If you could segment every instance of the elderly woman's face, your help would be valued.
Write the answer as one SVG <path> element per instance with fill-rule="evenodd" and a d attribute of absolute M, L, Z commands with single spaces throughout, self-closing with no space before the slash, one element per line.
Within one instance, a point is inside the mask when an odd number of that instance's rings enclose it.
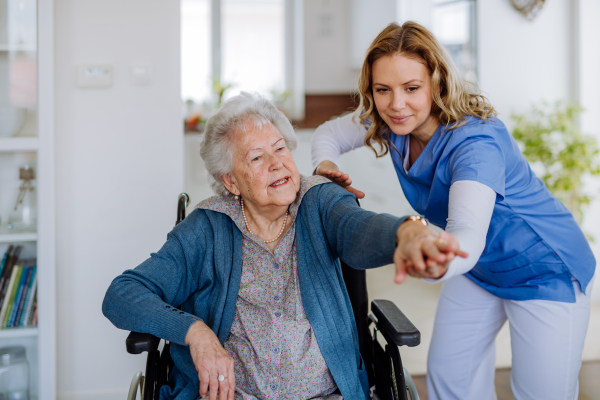
<path fill-rule="evenodd" d="M 246 134 L 237 131 L 232 139 L 233 159 L 233 172 L 224 177 L 223 182 L 228 190 L 235 194 L 240 194 L 245 201 L 253 203 L 258 206 L 287 206 L 294 201 L 300 185 L 300 177 L 292 155 L 279 131 L 269 123 L 263 129 L 255 129 Z"/>

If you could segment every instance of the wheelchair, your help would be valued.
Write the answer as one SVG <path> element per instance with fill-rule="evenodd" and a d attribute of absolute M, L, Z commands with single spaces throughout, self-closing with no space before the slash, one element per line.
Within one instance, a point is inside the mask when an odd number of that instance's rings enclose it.
<path fill-rule="evenodd" d="M 414 347 L 420 344 L 420 332 L 392 301 L 384 300 L 372 300 L 371 305 L 371 313 L 368 312 L 368 302 L 365 271 L 355 270 L 341 262 L 342 272 L 353 309 L 358 333 L 360 353 L 367 367 L 371 396 L 373 400 L 419 400 L 415 385 L 409 373 L 403 368 L 399 350 L 400 346 Z M 170 356 L 170 343 L 164 340 L 162 352 L 159 350 L 161 339 L 151 334 L 131 332 L 126 340 L 127 353 L 134 354 L 148 353 L 145 373 L 138 372 L 133 376 L 127 400 L 135 400 L 139 391 L 141 400 L 159 400 L 160 387 L 167 384 L 169 374 L 173 366 L 173 362 Z M 178 200 L 176 225 L 184 220 L 189 199 L 187 194 L 181 193 Z"/>

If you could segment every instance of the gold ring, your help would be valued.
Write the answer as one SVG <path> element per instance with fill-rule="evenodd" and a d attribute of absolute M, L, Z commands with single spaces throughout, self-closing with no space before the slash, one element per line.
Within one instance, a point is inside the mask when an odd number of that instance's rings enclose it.
<path fill-rule="evenodd" d="M 444 240 L 440 238 L 439 238 L 435 240 L 434 243 L 434 244 L 438 245 L 447 243 L 444 241 L 446 240 Z"/>

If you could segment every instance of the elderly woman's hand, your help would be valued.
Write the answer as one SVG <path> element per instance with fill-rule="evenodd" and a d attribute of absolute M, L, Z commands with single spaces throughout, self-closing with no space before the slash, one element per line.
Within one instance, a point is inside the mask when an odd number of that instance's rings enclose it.
<path fill-rule="evenodd" d="M 234 400 L 235 386 L 234 363 L 233 359 L 225 350 L 212 330 L 203 321 L 197 321 L 190 328 L 185 338 L 185 342 L 190 348 L 191 355 L 199 377 L 200 383 L 200 388 L 199 393 L 201 398 L 204 398 L 208 392 L 210 400 L 216 400 L 218 392 L 219 396 L 219 400 Z M 221 374 L 225 378 L 221 381 L 218 380 Z"/>
<path fill-rule="evenodd" d="M 336 164 L 330 161 L 325 160 L 320 163 L 315 170 L 315 174 L 318 175 L 323 176 L 331 180 L 335 183 L 346 189 L 346 190 L 355 195 L 356 198 L 361 199 L 365 197 L 365 193 L 356 189 L 351 186 L 352 182 L 349 177 L 349 175 L 344 173 L 340 171 Z"/>
<path fill-rule="evenodd" d="M 443 232 L 438 236 L 428 227 L 417 221 L 407 221 L 399 227 L 397 234 L 397 247 L 394 256 L 394 260 L 396 267 L 395 283 L 403 283 L 407 274 L 420 278 L 428 278 L 435 279 L 440 278 L 446 273 L 450 263 L 456 256 L 467 257 L 467 253 L 460 250 L 458 242 L 453 236 L 445 232 Z"/>

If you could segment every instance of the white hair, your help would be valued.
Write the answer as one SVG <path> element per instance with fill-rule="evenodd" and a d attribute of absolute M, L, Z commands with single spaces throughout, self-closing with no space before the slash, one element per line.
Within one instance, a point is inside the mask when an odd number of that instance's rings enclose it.
<path fill-rule="evenodd" d="M 291 152 L 297 148 L 297 137 L 290 122 L 284 114 L 280 111 L 269 101 L 254 93 L 242 92 L 237 96 L 233 97 L 223 103 L 217 113 L 210 117 L 207 122 L 203 134 L 203 138 L 200 144 L 200 155 L 204 161 L 208 174 L 211 187 L 217 195 L 225 196 L 232 195 L 222 183 L 221 178 L 233 170 L 233 155 L 231 149 L 231 137 L 233 133 L 238 132 L 245 134 L 257 129 L 262 129 L 269 124 L 275 127 L 284 139 L 287 147 Z"/>

